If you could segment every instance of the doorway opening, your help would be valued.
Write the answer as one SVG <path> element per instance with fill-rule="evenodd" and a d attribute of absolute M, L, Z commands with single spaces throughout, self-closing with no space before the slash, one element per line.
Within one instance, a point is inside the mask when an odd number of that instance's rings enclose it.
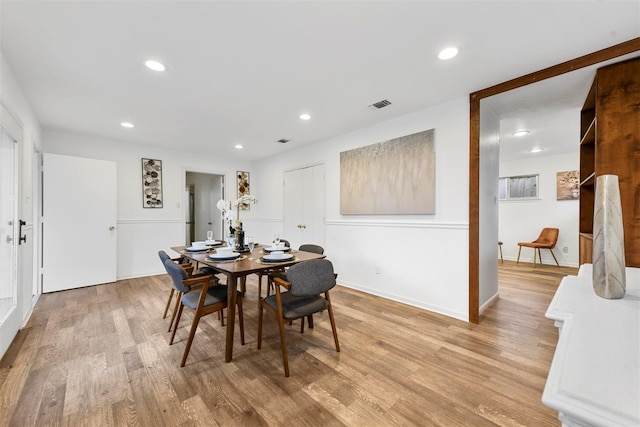
<path fill-rule="evenodd" d="M 482 118 L 480 104 L 483 99 L 587 67 L 604 65 L 606 61 L 623 60 L 623 56 L 634 54 L 640 50 L 640 38 L 635 38 L 617 45 L 568 61 L 470 94 L 470 147 L 469 154 L 470 158 L 469 177 L 469 267 L 468 318 L 469 322 L 479 324 L 480 318 L 482 265 L 485 265 L 486 253 L 497 254 L 497 248 L 495 242 L 495 236 L 483 236 L 481 232 L 485 221 L 495 222 L 497 220 L 482 213 L 484 206 L 480 195 L 491 193 L 490 188 L 483 183 L 481 177 L 484 160 L 482 154 L 483 149 L 480 132 Z M 495 261 L 495 256 L 491 255 L 491 263 Z"/>
<path fill-rule="evenodd" d="M 195 172 L 186 171 L 186 183 L 183 200 L 185 223 L 185 244 L 189 245 L 194 241 L 201 241 L 207 239 L 207 231 L 213 231 L 213 239 L 218 240 L 224 240 L 224 227 L 223 218 L 220 211 L 215 207 L 218 201 L 225 198 L 224 181 L 224 175 Z"/>

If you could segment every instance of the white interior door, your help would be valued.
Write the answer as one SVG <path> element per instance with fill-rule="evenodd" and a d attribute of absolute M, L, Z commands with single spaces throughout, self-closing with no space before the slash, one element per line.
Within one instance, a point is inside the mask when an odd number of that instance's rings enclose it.
<path fill-rule="evenodd" d="M 116 275 L 116 162 L 44 153 L 43 161 L 43 292 L 50 292 L 104 283 L 115 282 Z"/>
<path fill-rule="evenodd" d="M 311 243 L 324 246 L 325 232 L 325 194 L 324 165 L 313 166 L 285 172 L 284 187 L 284 236 L 294 248 L 305 243 Z"/>
<path fill-rule="evenodd" d="M 21 326 L 20 311 L 17 305 L 18 292 L 17 281 L 17 223 L 18 219 L 17 202 L 17 141 L 0 127 L 0 358 L 4 354 Z"/>

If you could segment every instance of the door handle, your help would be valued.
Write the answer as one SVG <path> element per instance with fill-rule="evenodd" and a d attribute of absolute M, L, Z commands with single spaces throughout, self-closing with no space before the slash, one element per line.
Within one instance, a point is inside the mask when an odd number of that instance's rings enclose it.
<path fill-rule="evenodd" d="M 109 231 L 114 231 L 115 229 L 115 227 L 114 226 L 110 226 L 109 229 Z"/>
<path fill-rule="evenodd" d="M 21 245 L 23 242 L 26 243 L 26 235 L 23 235 L 22 230 L 22 226 L 26 225 L 26 222 L 22 220 L 19 220 L 19 240 L 18 244 Z"/>

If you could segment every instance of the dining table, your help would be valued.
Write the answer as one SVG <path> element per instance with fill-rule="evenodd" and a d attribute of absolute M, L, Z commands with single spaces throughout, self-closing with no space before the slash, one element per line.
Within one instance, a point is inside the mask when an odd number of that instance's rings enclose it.
<path fill-rule="evenodd" d="M 198 264 L 202 264 L 221 274 L 225 275 L 227 279 L 228 297 L 225 350 L 225 363 L 232 361 L 234 334 L 236 303 L 238 284 L 239 279 L 245 282 L 248 275 L 260 273 L 265 274 L 276 267 L 288 267 L 304 261 L 325 258 L 325 255 L 292 249 L 287 252 L 293 255 L 290 259 L 273 261 L 264 261 L 263 256 L 269 254 L 263 245 L 258 245 L 251 251 L 243 252 L 234 260 L 215 260 L 209 256 L 215 256 L 216 251 L 215 247 L 199 250 L 195 250 L 188 246 L 175 246 L 170 248 L 175 251 Z M 225 247 L 225 242 L 218 247 Z"/>

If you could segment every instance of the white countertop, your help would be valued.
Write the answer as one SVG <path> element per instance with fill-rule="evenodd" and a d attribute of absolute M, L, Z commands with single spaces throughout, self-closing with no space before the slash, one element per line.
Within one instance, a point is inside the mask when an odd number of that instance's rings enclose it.
<path fill-rule="evenodd" d="M 640 426 L 640 268 L 626 268 L 626 296 L 615 301 L 596 296 L 592 286 L 592 265 L 586 264 L 581 267 L 578 276 L 567 276 L 562 281 L 546 313 L 547 318 L 555 320 L 561 332 L 542 398 L 544 404 L 560 412 L 560 418 L 564 425 L 615 426 Z"/>

